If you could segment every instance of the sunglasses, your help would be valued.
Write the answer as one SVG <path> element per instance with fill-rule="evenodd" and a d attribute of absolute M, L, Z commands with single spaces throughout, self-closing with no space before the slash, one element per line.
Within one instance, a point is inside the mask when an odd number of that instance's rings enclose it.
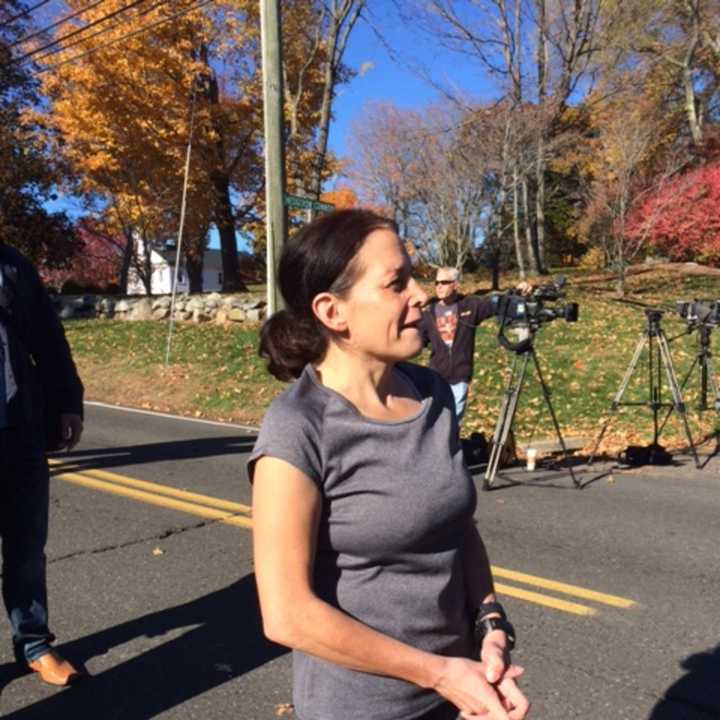
<path fill-rule="evenodd" d="M 435 280 L 435 284 L 438 285 L 448 285 L 452 284 L 456 282 L 455 280 Z"/>

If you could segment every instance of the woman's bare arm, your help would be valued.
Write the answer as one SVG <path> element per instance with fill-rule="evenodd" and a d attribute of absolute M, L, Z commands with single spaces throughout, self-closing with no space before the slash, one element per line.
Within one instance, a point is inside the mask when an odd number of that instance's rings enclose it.
<path fill-rule="evenodd" d="M 253 489 L 253 513 L 255 568 L 265 632 L 270 639 L 344 667 L 365 672 L 399 678 L 426 688 L 432 688 L 465 712 L 488 713 L 489 720 L 514 720 L 525 716 L 505 709 L 495 688 L 486 680 L 484 664 L 463 658 L 447 658 L 423 651 L 384 635 L 357 621 L 318 598 L 312 590 L 312 573 L 321 503 L 319 490 L 304 473 L 283 460 L 265 456 L 256 462 Z"/>

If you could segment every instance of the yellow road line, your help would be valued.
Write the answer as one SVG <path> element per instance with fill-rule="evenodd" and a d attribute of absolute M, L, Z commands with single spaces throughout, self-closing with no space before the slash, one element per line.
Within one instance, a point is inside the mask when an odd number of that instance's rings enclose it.
<path fill-rule="evenodd" d="M 97 469 L 81 470 L 82 475 L 123 485 L 171 497 L 206 506 L 243 514 L 251 515 L 251 507 L 246 505 L 174 488 L 164 485 L 136 479 L 102 470 Z M 70 466 L 50 460 L 51 464 L 62 474 L 76 470 L 77 466 Z"/>
<path fill-rule="evenodd" d="M 54 477 L 76 484 L 141 501 L 150 504 L 187 513 L 206 518 L 217 520 L 223 523 L 247 528 L 252 527 L 252 521 L 249 517 L 235 515 L 206 506 L 159 495 L 119 484 L 96 479 L 76 473 L 63 473 Z"/>
<path fill-rule="evenodd" d="M 540 594 L 535 592 L 522 589 L 500 583 L 495 583 L 495 589 L 500 594 L 548 607 L 565 612 L 577 615 L 588 616 L 596 614 L 597 611 L 591 607 Z"/>
<path fill-rule="evenodd" d="M 90 469 L 72 473 L 78 466 L 51 459 L 49 463 L 57 472 L 54 477 L 89 488 L 118 495 L 154 505 L 187 513 L 239 527 L 252 528 L 250 506 L 133 478 L 98 469 Z M 632 600 L 492 565 L 493 576 L 566 594 L 615 607 L 626 609 L 637 604 Z M 510 585 L 494 583 L 498 593 L 575 615 L 590 616 L 597 612 L 594 608 Z"/>
<path fill-rule="evenodd" d="M 636 602 L 630 599 L 603 593 L 564 583 L 494 566 L 491 567 L 493 576 L 542 588 L 593 601 L 615 607 L 626 609 L 635 606 Z"/>

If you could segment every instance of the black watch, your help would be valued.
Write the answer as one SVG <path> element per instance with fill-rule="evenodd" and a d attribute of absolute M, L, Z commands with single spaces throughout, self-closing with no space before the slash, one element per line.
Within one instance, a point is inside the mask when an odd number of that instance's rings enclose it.
<path fill-rule="evenodd" d="M 516 637 L 514 628 L 507 618 L 504 608 L 497 602 L 481 604 L 477 610 L 474 622 L 474 639 L 478 654 L 485 635 L 494 630 L 501 630 L 506 633 L 507 641 L 507 646 L 509 650 L 514 650 L 516 642 Z M 496 613 L 501 617 L 487 617 Z"/>

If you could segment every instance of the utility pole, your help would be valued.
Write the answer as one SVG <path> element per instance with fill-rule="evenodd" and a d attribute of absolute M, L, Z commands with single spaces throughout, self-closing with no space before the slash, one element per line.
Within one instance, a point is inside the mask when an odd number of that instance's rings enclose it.
<path fill-rule="evenodd" d="M 285 306 L 277 284 L 277 273 L 280 255 L 287 235 L 287 211 L 284 203 L 285 185 L 285 170 L 283 120 L 282 54 L 280 19 L 280 0 L 260 0 L 264 113 L 266 202 L 267 272 L 267 308 L 268 316 Z"/>

